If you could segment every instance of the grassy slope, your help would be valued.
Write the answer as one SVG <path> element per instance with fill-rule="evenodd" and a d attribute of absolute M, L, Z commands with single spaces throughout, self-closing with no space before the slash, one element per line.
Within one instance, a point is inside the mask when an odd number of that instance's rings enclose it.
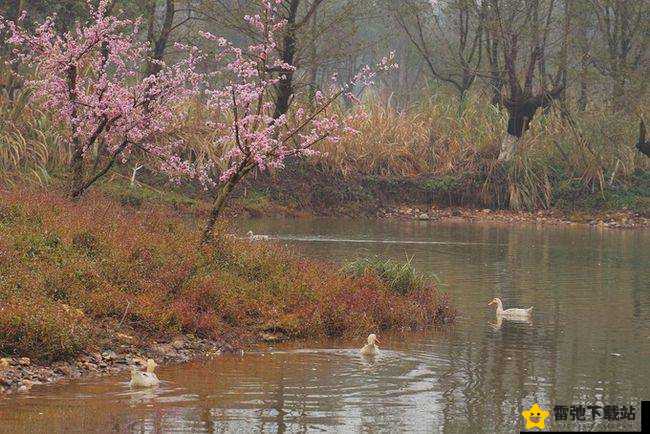
<path fill-rule="evenodd" d="M 91 194 L 80 203 L 74 204 L 54 193 L 13 190 L 0 192 L 0 355 L 21 355 L 45 362 L 72 357 L 82 351 L 111 345 L 120 330 L 158 338 L 181 333 L 192 333 L 205 337 L 256 340 L 261 332 L 272 330 L 291 337 L 361 335 L 372 331 L 398 327 L 419 327 L 451 321 L 455 315 L 446 297 L 439 294 L 433 286 L 418 281 L 405 290 L 395 287 L 391 278 L 372 271 L 343 274 L 331 264 L 302 259 L 277 246 L 238 240 L 222 233 L 216 246 L 197 249 L 198 232 L 169 207 L 126 207 L 100 193 Z"/>

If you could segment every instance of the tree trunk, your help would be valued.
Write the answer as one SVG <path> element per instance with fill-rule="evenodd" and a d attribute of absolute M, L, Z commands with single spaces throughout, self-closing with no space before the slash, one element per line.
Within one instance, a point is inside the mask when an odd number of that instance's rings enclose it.
<path fill-rule="evenodd" d="M 223 185 L 214 201 L 210 214 L 202 235 L 201 244 L 206 244 L 212 242 L 214 239 L 214 227 L 226 203 L 226 201 L 234 188 L 241 179 L 247 175 L 253 169 L 258 166 L 253 163 L 243 164 L 231 179 Z"/>
<path fill-rule="evenodd" d="M 151 59 L 147 62 L 146 69 L 146 76 L 153 75 L 160 73 L 161 67 L 160 62 L 164 57 L 173 24 L 175 11 L 175 0 L 167 0 L 165 4 L 165 12 L 162 27 L 158 37 L 155 36 L 155 1 L 151 1 L 149 12 L 151 15 L 148 30 L 148 39 L 152 50 Z"/>
<path fill-rule="evenodd" d="M 545 106 L 543 97 L 530 97 L 512 101 L 506 101 L 506 105 L 509 115 L 507 133 L 501 143 L 501 148 L 498 161 L 510 161 L 516 152 L 517 145 L 523 134 L 528 129 L 529 124 L 538 108 Z"/>
<path fill-rule="evenodd" d="M 80 195 L 81 190 L 83 189 L 84 169 L 84 163 L 83 150 L 82 146 L 78 143 L 76 143 L 73 152 L 71 160 L 71 165 L 72 177 L 71 188 L 70 192 L 71 198 L 76 200 Z"/>
<path fill-rule="evenodd" d="M 520 139 L 520 138 L 510 134 L 511 133 L 506 133 L 502 140 L 501 145 L 498 161 L 510 161 L 516 153 L 517 145 Z"/>
<path fill-rule="evenodd" d="M 292 0 L 289 7 L 289 13 L 287 17 L 286 32 L 283 40 L 282 61 L 290 65 L 294 65 L 296 46 L 296 34 L 295 25 L 298 8 L 301 0 Z M 289 71 L 282 74 L 277 86 L 277 94 L 275 106 L 274 120 L 287 113 L 289 107 L 290 99 L 293 93 L 293 72 Z"/>
<path fill-rule="evenodd" d="M 202 235 L 201 244 L 206 244 L 212 242 L 214 239 L 214 227 L 225 205 L 227 199 L 236 184 L 235 178 L 232 178 L 222 187 L 214 201 L 210 214 Z"/>
<path fill-rule="evenodd" d="M 611 98 L 613 106 L 615 110 L 621 110 L 625 108 L 625 86 L 624 82 L 625 80 L 622 75 L 622 73 L 617 73 L 613 78 L 612 94 Z"/>
<path fill-rule="evenodd" d="M 83 188 L 84 170 L 84 146 L 78 136 L 76 131 L 72 132 L 73 153 L 70 164 L 72 173 L 71 195 L 74 200 L 78 197 L 78 192 Z M 77 96 L 76 91 L 77 71 L 76 66 L 70 66 L 66 72 L 67 78 L 66 82 L 69 100 L 72 107 L 71 116 L 74 120 L 77 116 Z M 73 130 L 77 127 L 73 125 Z"/>
<path fill-rule="evenodd" d="M 588 87 L 586 75 L 586 68 L 587 67 L 583 66 L 580 73 L 580 89 L 578 101 L 578 106 L 581 111 L 585 111 L 587 107 L 588 99 Z"/>

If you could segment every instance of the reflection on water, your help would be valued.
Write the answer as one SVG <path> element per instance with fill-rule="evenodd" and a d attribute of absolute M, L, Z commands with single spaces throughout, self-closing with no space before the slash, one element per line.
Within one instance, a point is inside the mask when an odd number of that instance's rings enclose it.
<path fill-rule="evenodd" d="M 242 231 L 269 234 L 311 256 L 338 261 L 373 254 L 401 258 L 410 257 L 419 271 L 437 275 L 462 312 L 453 329 L 381 336 L 383 352 L 371 360 L 360 356 L 357 349 L 365 343 L 365 335 L 354 342 L 334 340 L 296 343 L 249 353 L 241 357 L 221 357 L 209 362 L 160 368 L 161 387 L 147 391 L 130 391 L 127 375 L 35 389 L 30 395 L 0 399 L 0 432 L 96 431 L 174 432 L 329 431 L 397 432 L 403 430 L 434 432 L 512 432 L 523 428 L 520 412 L 535 402 L 550 410 L 555 405 L 635 405 L 650 397 L 650 270 L 647 259 L 650 252 L 649 231 L 612 232 L 581 228 L 415 223 L 354 222 L 339 220 L 282 221 L 251 221 Z M 536 306 L 532 322 L 499 321 L 486 303 L 498 295 L 506 306 Z M 589 416 L 580 426 L 571 421 L 564 427 L 597 430 L 624 427 L 599 420 L 592 422 Z M 639 429 L 638 420 L 626 428 Z"/>

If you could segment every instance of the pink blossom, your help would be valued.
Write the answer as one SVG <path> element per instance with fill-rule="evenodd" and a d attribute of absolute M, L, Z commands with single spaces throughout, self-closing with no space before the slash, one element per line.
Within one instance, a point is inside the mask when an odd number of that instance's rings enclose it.
<path fill-rule="evenodd" d="M 176 151 L 179 146 L 165 140 L 166 133 L 186 114 L 177 108 L 194 95 L 202 76 L 194 71 L 201 54 L 187 47 L 187 56 L 171 66 L 161 62 L 160 73 L 137 80 L 148 57 L 149 46 L 139 41 L 138 30 L 139 20 L 124 19 L 106 14 L 108 0 L 101 0 L 96 8 L 88 1 L 91 20 L 63 34 L 57 33 L 54 28 L 55 17 L 49 17 L 30 32 L 20 26 L 23 16 L 14 23 L 0 18 L 0 25 L 8 29 L 7 43 L 15 47 L 16 60 L 34 71 L 25 84 L 33 90 L 32 101 L 52 113 L 59 122 L 67 127 L 69 143 L 85 158 L 91 153 L 99 153 L 125 162 L 135 146 L 148 153 L 157 164 L 190 174 L 193 170 L 190 164 L 177 161 Z"/>
<path fill-rule="evenodd" d="M 261 12 L 244 17 L 247 22 L 258 34 L 257 42 L 244 49 L 236 47 L 224 38 L 207 33 L 202 35 L 217 45 L 218 52 L 214 57 L 214 61 L 222 64 L 223 68 L 217 73 L 219 80 L 226 85 L 208 90 L 210 106 L 220 113 L 229 113 L 230 123 L 221 124 L 215 144 L 225 150 L 221 161 L 215 163 L 223 168 L 219 176 L 219 182 L 224 183 L 237 179 L 249 170 L 254 169 L 261 171 L 283 167 L 286 158 L 312 156 L 318 152 L 313 147 L 320 141 L 339 142 L 343 136 L 358 133 L 350 126 L 364 114 L 363 110 L 353 110 L 346 114 L 339 111 L 336 102 L 342 94 L 355 104 L 360 100 L 353 94 L 353 89 L 359 92 L 366 86 L 371 85 L 378 71 L 385 71 L 396 67 L 393 53 L 383 59 L 373 68 L 366 66 L 359 71 L 350 83 L 340 84 L 337 75 L 332 76 L 329 87 L 315 92 L 315 106 L 308 110 L 295 102 L 286 115 L 274 118 L 274 87 L 285 74 L 295 71 L 295 66 L 287 64 L 278 57 L 276 34 L 284 29 L 286 22 L 278 16 L 276 7 L 281 1 L 263 0 Z"/>

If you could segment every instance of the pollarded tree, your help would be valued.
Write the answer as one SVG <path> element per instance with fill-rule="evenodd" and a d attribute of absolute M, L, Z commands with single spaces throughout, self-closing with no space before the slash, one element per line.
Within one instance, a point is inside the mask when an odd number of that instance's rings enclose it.
<path fill-rule="evenodd" d="M 33 90 L 33 101 L 50 112 L 66 129 L 72 156 L 70 162 L 71 181 L 70 196 L 77 199 L 119 161 L 126 161 L 130 153 L 136 148 L 143 150 L 156 164 L 167 168 L 178 159 L 175 155 L 180 144 L 164 138 L 185 113 L 177 108 L 195 94 L 202 76 L 194 71 L 198 56 L 195 50 L 188 49 L 188 56 L 171 66 L 157 59 L 156 73 L 142 78 L 138 75 L 149 58 L 149 44 L 138 41 L 138 20 L 123 19 L 107 14 L 108 0 L 100 0 L 97 8 L 88 0 L 89 21 L 63 33 L 55 31 L 55 17 L 51 17 L 35 27 L 33 32 L 24 29 L 20 24 L 25 18 L 24 14 L 16 22 L 0 20 L 0 26 L 6 27 L 9 36 L 6 42 L 14 47 L 15 60 L 29 68 L 30 74 L 24 83 Z"/>
<path fill-rule="evenodd" d="M 570 0 L 564 0 L 563 5 L 557 0 L 489 0 L 486 4 L 486 24 L 488 33 L 499 43 L 503 57 L 504 80 L 506 91 L 501 100 L 508 112 L 508 123 L 507 130 L 501 145 L 499 160 L 508 161 L 514 156 L 517 144 L 538 109 L 548 107 L 553 101 L 561 96 L 566 86 L 567 51 L 570 13 L 569 14 Z M 556 71 L 553 75 L 548 72 L 549 56 L 555 57 Z M 553 51 L 552 45 L 560 47 Z"/>

